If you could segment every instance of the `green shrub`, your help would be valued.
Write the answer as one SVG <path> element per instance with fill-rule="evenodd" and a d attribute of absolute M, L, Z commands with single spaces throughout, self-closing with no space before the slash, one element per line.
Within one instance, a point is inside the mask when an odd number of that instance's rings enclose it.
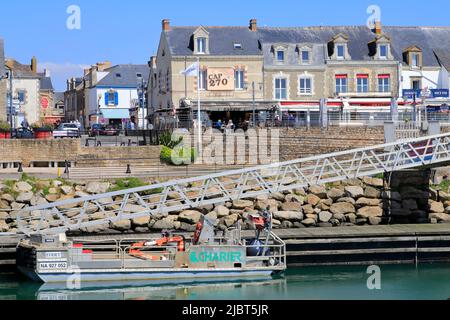
<path fill-rule="evenodd" d="M 9 132 L 11 129 L 11 127 L 9 123 L 8 122 L 0 121 L 0 132 Z"/>
<path fill-rule="evenodd" d="M 172 135 L 170 132 L 166 132 L 162 134 L 159 139 L 161 145 L 170 149 L 173 149 L 183 141 L 183 137 L 181 137 L 177 140 L 176 141 L 172 141 Z"/>
<path fill-rule="evenodd" d="M 177 149 L 178 153 L 178 159 L 180 159 L 180 163 L 175 163 L 173 160 L 174 152 L 177 152 L 167 147 L 163 147 L 161 153 L 160 157 L 162 162 L 163 162 L 170 165 L 187 165 L 193 163 L 194 163 L 197 157 L 197 150 L 194 148 L 181 148 Z M 183 161 L 188 157 L 184 156 L 186 151 L 191 153 L 190 154 L 190 163 L 185 163 L 189 161 Z"/>

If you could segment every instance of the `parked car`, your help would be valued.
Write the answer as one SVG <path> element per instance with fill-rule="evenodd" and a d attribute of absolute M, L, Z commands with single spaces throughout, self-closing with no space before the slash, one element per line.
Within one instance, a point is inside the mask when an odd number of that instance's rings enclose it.
<path fill-rule="evenodd" d="M 115 128 L 116 127 L 111 126 L 107 126 L 102 130 L 100 130 L 100 135 L 107 136 L 118 136 L 120 134 L 120 130 Z"/>
<path fill-rule="evenodd" d="M 78 127 L 76 124 L 66 123 L 62 123 L 57 129 L 53 131 L 53 138 L 57 139 L 60 138 L 80 138 L 81 135 Z"/>

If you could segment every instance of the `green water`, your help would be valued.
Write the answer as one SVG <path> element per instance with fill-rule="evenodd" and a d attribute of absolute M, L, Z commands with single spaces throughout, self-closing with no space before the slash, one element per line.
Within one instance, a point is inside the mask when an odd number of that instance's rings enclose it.
<path fill-rule="evenodd" d="M 366 267 L 324 267 L 292 269 L 277 279 L 248 282 L 233 282 L 193 284 L 172 284 L 150 285 L 143 283 L 104 284 L 96 287 L 89 287 L 78 290 L 68 290 L 63 287 L 54 287 L 33 283 L 12 272 L 0 272 L 0 300 L 135 300 L 166 300 L 175 299 L 198 300 L 287 300 L 291 299 L 312 300 L 330 299 L 347 300 L 357 300 L 364 299 L 375 300 L 379 299 L 396 300 L 400 299 L 413 300 L 423 299 L 446 300 L 450 298 L 450 265 L 442 264 L 435 265 L 407 266 L 381 266 L 381 290 L 368 290 L 367 285 L 368 276 Z"/>

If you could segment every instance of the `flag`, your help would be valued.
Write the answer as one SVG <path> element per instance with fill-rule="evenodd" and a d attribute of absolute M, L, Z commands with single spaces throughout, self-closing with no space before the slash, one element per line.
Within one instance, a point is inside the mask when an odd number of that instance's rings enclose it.
<path fill-rule="evenodd" d="M 199 63 L 197 62 L 190 66 L 185 70 L 180 73 L 187 76 L 197 76 L 199 71 Z"/>

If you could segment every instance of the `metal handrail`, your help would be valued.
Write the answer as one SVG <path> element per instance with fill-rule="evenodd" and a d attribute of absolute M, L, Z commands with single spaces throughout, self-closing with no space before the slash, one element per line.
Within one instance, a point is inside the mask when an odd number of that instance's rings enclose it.
<path fill-rule="evenodd" d="M 450 161 L 450 133 L 439 135 L 409 139 L 402 141 L 312 157 L 280 163 L 224 172 L 195 178 L 183 179 L 132 189 L 70 200 L 23 209 L 18 213 L 17 222 L 20 231 L 26 234 L 39 233 L 57 233 L 110 223 L 126 219 L 132 219 L 194 208 L 214 204 L 299 188 L 317 184 L 323 184 L 400 170 L 443 164 Z M 88 221 L 87 208 L 94 205 L 102 212 L 115 212 L 111 217 L 95 221 Z M 47 227 L 44 217 L 49 214 L 58 217 L 63 225 L 58 227 Z M 100 204 L 98 200 L 112 197 L 119 208 L 112 211 L 105 209 L 109 204 Z M 69 210 L 63 210 L 58 208 L 80 204 L 78 208 L 70 209 L 71 214 L 75 210 L 79 214 L 69 219 L 66 214 Z M 138 212 L 125 213 L 126 206 L 134 203 L 139 206 Z M 24 216 L 24 212 L 41 212 L 41 217 L 29 218 Z M 40 225 L 30 224 L 33 218 L 40 221 Z"/>

